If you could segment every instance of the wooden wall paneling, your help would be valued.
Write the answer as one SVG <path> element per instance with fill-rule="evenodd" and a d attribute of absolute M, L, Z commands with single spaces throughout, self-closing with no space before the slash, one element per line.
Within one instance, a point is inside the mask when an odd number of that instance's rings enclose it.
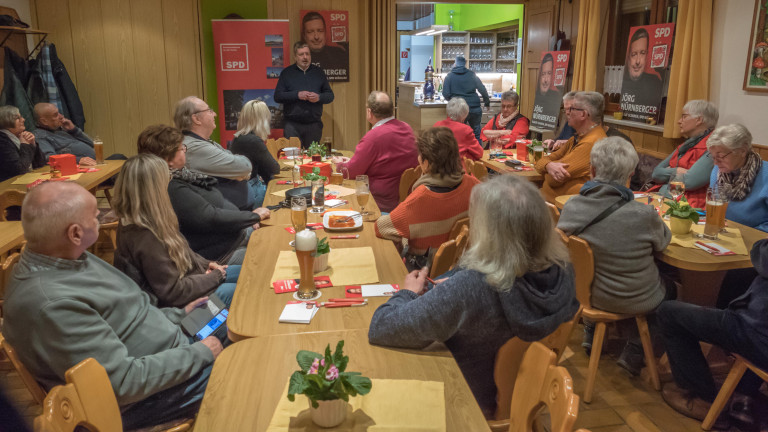
<path fill-rule="evenodd" d="M 105 155 L 115 151 L 116 147 L 113 131 L 109 94 L 110 82 L 105 55 L 106 49 L 104 27 L 113 25 L 103 21 L 102 8 L 101 2 L 97 0 L 70 0 L 70 19 L 72 32 L 75 66 L 78 71 L 78 91 L 84 110 L 86 121 L 85 130 L 90 136 L 99 135 L 105 143 Z M 113 76 L 113 80 L 120 80 L 122 76 Z"/>
<path fill-rule="evenodd" d="M 203 81 L 201 55 L 201 46 L 199 28 L 199 14 L 196 0 L 162 0 L 163 31 L 165 46 L 166 79 L 168 92 L 167 110 L 165 117 L 157 119 L 158 122 L 172 121 L 172 112 L 176 102 L 181 98 L 191 95 L 203 96 Z"/>

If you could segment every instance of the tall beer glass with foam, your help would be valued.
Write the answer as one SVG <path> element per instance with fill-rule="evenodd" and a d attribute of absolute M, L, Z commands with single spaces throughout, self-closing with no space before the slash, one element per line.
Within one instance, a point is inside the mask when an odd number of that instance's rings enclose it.
<path fill-rule="evenodd" d="M 301 299 L 312 299 L 317 295 L 317 291 L 315 287 L 313 275 L 314 257 L 317 246 L 317 238 L 315 232 L 310 230 L 304 230 L 296 233 L 295 240 L 295 248 L 300 270 L 300 282 L 297 296 Z"/>

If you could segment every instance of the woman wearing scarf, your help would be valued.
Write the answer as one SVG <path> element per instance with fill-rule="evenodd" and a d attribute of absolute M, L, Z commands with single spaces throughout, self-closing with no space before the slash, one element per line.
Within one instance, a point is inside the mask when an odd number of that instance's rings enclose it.
<path fill-rule="evenodd" d="M 567 201 L 563 209 L 557 226 L 568 235 L 576 233 L 591 245 L 594 255 L 595 272 L 592 288 L 592 306 L 609 312 L 625 314 L 638 314 L 651 312 L 664 300 L 666 291 L 654 259 L 654 253 L 664 250 L 671 240 L 671 233 L 653 207 L 634 201 L 633 193 L 625 186 L 634 170 L 639 158 L 632 144 L 622 138 L 610 137 L 598 141 L 593 147 L 590 156 L 592 180 L 584 184 L 578 195 Z M 629 338 L 618 363 L 633 374 L 638 374 L 643 364 L 643 353 L 638 336 Z M 585 335 L 583 346 L 590 352 L 594 328 L 589 323 L 585 323 Z M 600 214 L 614 206 L 616 211 L 593 223 Z"/>
<path fill-rule="evenodd" d="M 231 265 L 242 264 L 249 236 L 253 229 L 258 229 L 260 220 L 269 218 L 269 211 L 261 208 L 253 211 L 242 211 L 224 197 L 216 187 L 216 179 L 198 172 L 192 171 L 185 167 L 186 161 L 186 147 L 182 142 L 184 137 L 180 130 L 166 125 L 154 125 L 146 128 L 140 135 L 138 141 L 138 152 L 154 154 L 167 162 L 171 172 L 171 180 L 168 186 L 168 191 L 173 208 L 178 218 L 180 231 L 188 241 L 192 250 L 209 260 Z"/>
<path fill-rule="evenodd" d="M 507 130 L 510 132 L 498 139 L 507 140 L 504 145 L 505 148 L 512 148 L 518 138 L 525 138 L 529 131 L 529 121 L 526 117 L 519 113 L 519 97 L 517 93 L 513 91 L 508 91 L 501 94 L 501 112 L 493 117 L 482 129 L 481 134 L 481 138 L 484 142 L 490 139 L 484 135 L 484 131 L 489 130 Z"/>
<path fill-rule="evenodd" d="M 0 181 L 29 172 L 30 169 L 42 167 L 46 163 L 46 159 L 37 145 L 33 134 L 25 129 L 25 120 L 20 114 L 19 109 L 13 106 L 0 106 Z"/>
<path fill-rule="evenodd" d="M 686 103 L 678 123 L 682 135 L 687 140 L 656 167 L 652 174 L 653 181 L 658 184 L 649 190 L 656 191 L 667 198 L 672 198 L 669 192 L 669 182 L 673 175 L 682 175 L 685 188 L 685 196 L 691 205 L 698 208 L 704 208 L 706 203 L 706 192 L 713 166 L 712 158 L 706 157 L 707 152 L 707 140 L 717 123 L 719 116 L 717 108 L 710 102 L 702 100 L 693 100 Z"/>
<path fill-rule="evenodd" d="M 452 131 L 444 126 L 425 130 L 417 140 L 418 160 L 424 174 L 415 182 L 411 194 L 390 213 L 379 218 L 376 223 L 376 232 L 377 236 L 395 241 L 398 247 L 402 246 L 403 254 L 415 257 L 425 257 L 419 264 L 424 265 L 429 262 L 441 244 L 448 240 L 449 233 L 455 221 L 468 215 L 470 194 L 472 189 L 479 181 L 475 178 L 464 174 L 460 161 L 458 146 Z"/>

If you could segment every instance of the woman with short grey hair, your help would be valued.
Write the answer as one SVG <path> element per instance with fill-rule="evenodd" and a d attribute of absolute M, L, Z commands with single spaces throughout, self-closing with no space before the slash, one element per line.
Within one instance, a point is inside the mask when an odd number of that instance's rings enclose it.
<path fill-rule="evenodd" d="M 25 129 L 25 119 L 21 116 L 17 107 L 7 105 L 0 107 L 0 181 L 29 172 L 31 169 L 41 167 L 46 164 L 46 159 L 36 143 L 34 135 Z"/>
<path fill-rule="evenodd" d="M 495 177 L 473 188 L 470 203 L 470 236 L 473 242 L 460 260 L 458 268 L 429 290 L 426 279 L 428 268 L 412 272 L 391 299 L 376 310 L 369 328 L 369 339 L 372 344 L 418 349 L 425 348 L 435 341 L 444 342 L 452 353 L 484 414 L 490 418 L 496 410 L 496 390 L 492 372 L 497 351 L 509 338 L 516 337 L 529 341 L 541 339 L 573 316 L 578 308 L 573 285 L 573 273 L 567 250 L 555 232 L 546 205 L 536 187 L 520 177 L 504 175 Z"/>
<path fill-rule="evenodd" d="M 483 155 L 483 149 L 475 136 L 473 129 L 468 125 L 464 123 L 469 113 L 469 106 L 463 98 L 459 97 L 454 97 L 448 101 L 446 108 L 447 119 L 436 122 L 432 127 L 447 127 L 452 131 L 458 145 L 460 159 L 469 158 L 477 161 L 481 159 Z"/>
<path fill-rule="evenodd" d="M 485 135 L 485 131 L 504 130 L 510 131 L 507 134 L 498 138 L 503 141 L 505 149 L 514 147 L 516 139 L 524 138 L 528 135 L 530 120 L 519 113 L 519 95 L 513 91 L 507 91 L 501 94 L 501 111 L 492 117 L 486 125 L 482 129 L 480 135 L 483 141 L 490 141 L 490 137 Z"/>
<path fill-rule="evenodd" d="M 648 191 L 655 191 L 668 198 L 672 198 L 669 192 L 669 184 L 674 175 L 676 181 L 684 182 L 686 200 L 694 207 L 704 208 L 706 199 L 706 191 L 714 164 L 711 158 L 707 157 L 707 141 L 719 118 L 718 108 L 712 103 L 704 100 L 690 100 L 684 106 L 678 123 L 681 135 L 687 139 L 653 169 L 652 179 L 656 186 L 651 187 Z"/>
<path fill-rule="evenodd" d="M 592 286 L 592 305 L 599 309 L 620 314 L 644 314 L 653 311 L 665 298 L 666 291 L 654 260 L 654 253 L 664 250 L 671 240 L 671 233 L 653 207 L 634 201 L 633 193 L 627 186 L 639 158 L 632 144 L 619 137 L 608 137 L 595 142 L 590 155 L 592 180 L 586 182 L 577 195 L 567 201 L 561 213 L 557 227 L 569 235 L 577 235 L 591 245 L 594 255 L 594 278 Z M 629 339 L 618 364 L 637 376 L 643 364 L 643 352 L 638 336 Z M 594 328 L 591 323 L 585 322 L 585 336 L 582 344 L 587 351 L 591 351 Z"/>

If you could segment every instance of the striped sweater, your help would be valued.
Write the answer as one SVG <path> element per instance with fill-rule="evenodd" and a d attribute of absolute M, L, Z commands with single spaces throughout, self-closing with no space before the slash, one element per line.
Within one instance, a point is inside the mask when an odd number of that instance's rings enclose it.
<path fill-rule="evenodd" d="M 471 190 L 480 181 L 473 177 L 464 175 L 461 184 L 452 191 L 444 193 L 433 192 L 424 185 L 418 187 L 388 215 L 381 216 L 376 223 L 376 236 L 396 241 L 402 241 L 409 246 L 409 253 L 418 255 L 426 253 L 428 248 L 435 250 L 447 240 L 451 229 L 456 220 L 467 217 Z"/>

